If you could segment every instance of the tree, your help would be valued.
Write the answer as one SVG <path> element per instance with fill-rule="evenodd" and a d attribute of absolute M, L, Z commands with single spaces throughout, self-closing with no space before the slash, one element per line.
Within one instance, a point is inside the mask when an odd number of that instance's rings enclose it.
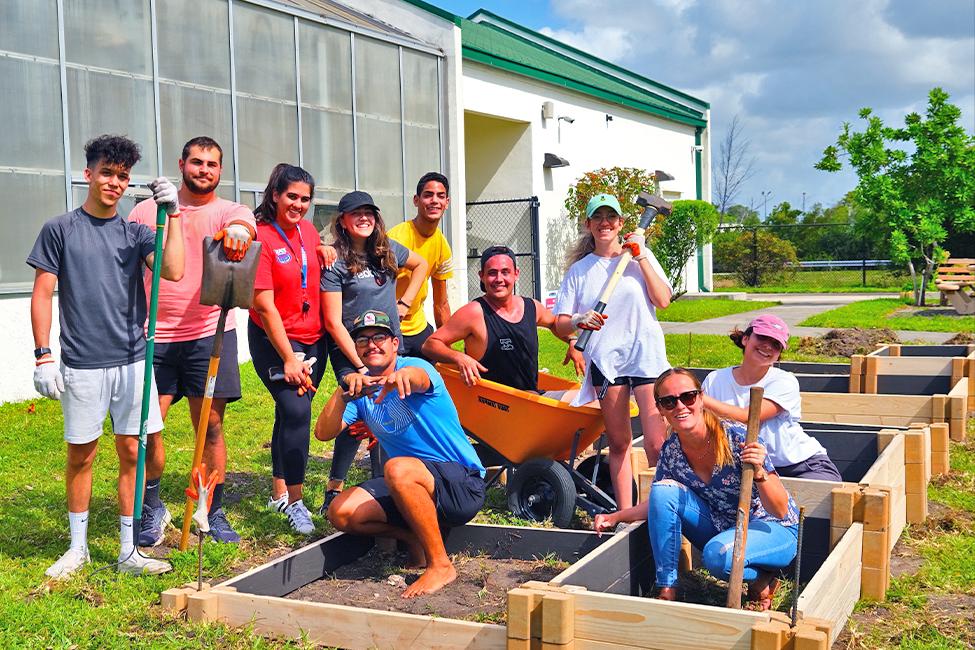
<path fill-rule="evenodd" d="M 652 173 L 642 169 L 613 167 L 600 169 L 586 173 L 569 187 L 564 205 L 569 216 L 580 229 L 585 219 L 585 207 L 590 198 L 601 193 L 611 194 L 618 199 L 625 219 L 623 233 L 630 232 L 635 228 L 642 209 L 635 201 L 640 192 L 655 192 L 656 182 Z M 648 241 L 659 236 L 662 217 L 658 215 L 656 222 L 648 227 L 645 234 Z"/>
<path fill-rule="evenodd" d="M 903 128 L 889 127 L 867 107 L 860 110 L 859 117 L 867 123 L 863 132 L 857 132 L 846 122 L 835 144 L 827 147 L 816 168 L 834 173 L 842 168 L 840 157 L 845 156 L 860 180 L 854 192 L 857 202 L 868 209 L 889 233 L 890 258 L 908 266 L 914 289 L 915 304 L 924 305 L 925 291 L 935 266 L 944 256 L 941 245 L 948 235 L 948 227 L 960 233 L 975 232 L 975 137 L 958 124 L 961 112 L 958 107 L 948 102 L 949 95 L 938 87 L 930 91 L 925 116 L 914 113 L 906 115 Z M 921 264 L 921 279 L 917 277 L 916 264 Z"/>
<path fill-rule="evenodd" d="M 672 214 L 663 220 L 659 237 L 652 241 L 648 240 L 650 246 L 667 275 L 668 279 L 675 290 L 675 298 L 686 292 L 679 290 L 681 275 L 687 263 L 698 247 L 702 247 L 711 241 L 717 229 L 719 218 L 716 208 L 709 202 L 697 200 L 674 201 Z"/>
<path fill-rule="evenodd" d="M 743 205 L 737 204 L 729 207 L 723 216 L 729 217 L 728 221 L 729 225 L 755 225 L 761 222 L 759 213 L 755 209 Z"/>
<path fill-rule="evenodd" d="M 715 239 L 714 251 L 715 265 L 728 269 L 735 274 L 740 284 L 753 287 L 776 282 L 784 283 L 788 275 L 794 272 L 798 262 L 794 246 L 789 242 L 779 238 L 764 229 L 754 229 L 737 232 L 726 232 Z"/>
<path fill-rule="evenodd" d="M 720 141 L 718 156 L 713 162 L 713 193 L 718 211 L 723 219 L 745 182 L 754 175 L 754 159 L 750 154 L 750 142 L 743 135 L 739 116 L 735 115 L 732 119 L 725 137 Z"/>

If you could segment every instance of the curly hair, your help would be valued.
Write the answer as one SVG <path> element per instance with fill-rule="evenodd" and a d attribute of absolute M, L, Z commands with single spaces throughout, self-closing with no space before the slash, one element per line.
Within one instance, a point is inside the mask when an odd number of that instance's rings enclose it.
<path fill-rule="evenodd" d="M 86 158 L 86 166 L 92 170 L 98 163 L 103 162 L 112 165 L 119 165 L 127 169 L 134 167 L 141 158 L 140 146 L 126 136 L 105 134 L 95 137 L 88 141 L 84 147 Z"/>
<path fill-rule="evenodd" d="M 375 226 L 373 232 L 366 241 L 364 254 L 358 252 L 353 245 L 350 235 L 340 223 L 343 213 L 337 213 L 331 224 L 331 231 L 333 238 L 333 245 L 339 258 L 343 259 L 350 274 L 355 275 L 370 267 L 382 273 L 396 274 L 398 270 L 396 259 L 391 247 L 384 222 L 380 213 L 375 211 Z"/>
<path fill-rule="evenodd" d="M 277 216 L 277 205 L 273 195 L 284 193 L 292 183 L 303 183 L 308 185 L 310 193 L 314 192 L 315 181 L 309 172 L 300 167 L 284 163 L 280 163 L 273 168 L 268 183 L 264 191 L 262 201 L 254 211 L 256 221 L 264 223 L 275 223 Z"/>

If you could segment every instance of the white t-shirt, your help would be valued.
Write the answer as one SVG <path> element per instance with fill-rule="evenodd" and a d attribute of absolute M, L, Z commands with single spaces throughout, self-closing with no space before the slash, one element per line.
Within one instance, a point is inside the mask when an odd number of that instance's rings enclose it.
<path fill-rule="evenodd" d="M 760 381 L 751 385 L 740 385 L 733 375 L 733 368 L 729 367 L 712 371 L 702 383 L 703 392 L 717 400 L 744 408 L 749 406 L 749 390 L 753 385 L 764 388 L 764 397 L 782 408 L 781 412 L 761 424 L 760 435 L 766 445 L 769 457 L 775 467 L 782 467 L 797 464 L 815 455 L 828 453 L 819 442 L 804 432 L 800 424 L 801 416 L 801 398 L 799 382 L 794 375 L 773 366 Z"/>
<path fill-rule="evenodd" d="M 639 263 L 631 260 L 619 281 L 605 311 L 608 318 L 602 329 L 593 333 L 583 354 L 586 364 L 586 376 L 572 406 L 580 406 L 597 398 L 589 376 L 589 364 L 593 363 L 610 382 L 621 376 L 655 378 L 670 366 L 666 356 L 664 335 L 655 315 L 655 308 L 650 300 Z M 600 257 L 591 253 L 570 267 L 563 280 L 556 300 L 555 313 L 569 315 L 586 311 L 595 306 L 606 283 L 616 267 L 618 257 Z M 660 277 L 670 286 L 665 274 L 651 254 L 649 260 Z"/>

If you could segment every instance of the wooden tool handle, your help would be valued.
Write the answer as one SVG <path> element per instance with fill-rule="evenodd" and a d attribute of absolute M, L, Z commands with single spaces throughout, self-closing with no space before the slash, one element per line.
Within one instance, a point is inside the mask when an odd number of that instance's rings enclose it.
<path fill-rule="evenodd" d="M 735 609 L 741 609 L 741 591 L 745 552 L 750 511 L 753 481 L 755 466 L 750 463 L 743 463 L 732 562 L 726 606 Z M 748 419 L 745 445 L 757 441 L 761 423 L 760 416 L 764 391 L 761 387 L 755 386 L 750 389 Z"/>

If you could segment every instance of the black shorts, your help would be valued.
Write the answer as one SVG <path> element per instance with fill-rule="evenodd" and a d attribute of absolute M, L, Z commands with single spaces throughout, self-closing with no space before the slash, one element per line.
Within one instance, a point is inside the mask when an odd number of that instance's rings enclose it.
<path fill-rule="evenodd" d="M 434 500 L 439 523 L 442 528 L 458 527 L 465 524 L 475 517 L 483 506 L 485 498 L 485 482 L 478 470 L 468 468 L 456 462 L 440 462 L 421 460 L 434 479 Z M 365 490 L 380 504 L 386 515 L 387 523 L 408 529 L 407 522 L 397 507 L 384 478 L 378 477 L 365 481 L 357 486 Z"/>
<path fill-rule="evenodd" d="M 422 331 L 414 335 L 404 335 L 400 353 L 402 355 L 422 358 L 429 361 L 422 353 L 421 349 L 424 343 L 434 331 L 434 328 L 428 323 Z"/>
<path fill-rule="evenodd" d="M 182 397 L 203 397 L 205 393 L 206 378 L 215 335 L 195 340 L 167 343 L 156 343 L 154 351 L 154 372 L 159 395 L 174 395 L 174 403 Z M 241 399 L 241 386 L 238 359 L 237 333 L 234 328 L 225 332 L 214 390 L 213 397 L 231 402 Z"/>
<path fill-rule="evenodd" d="M 627 376 L 618 376 L 615 381 L 609 383 L 610 386 L 619 386 L 626 385 L 632 387 L 654 384 L 656 377 L 651 378 Z M 590 371 L 589 375 L 594 388 L 599 391 L 606 381 L 605 377 L 593 363 L 590 363 Z"/>

